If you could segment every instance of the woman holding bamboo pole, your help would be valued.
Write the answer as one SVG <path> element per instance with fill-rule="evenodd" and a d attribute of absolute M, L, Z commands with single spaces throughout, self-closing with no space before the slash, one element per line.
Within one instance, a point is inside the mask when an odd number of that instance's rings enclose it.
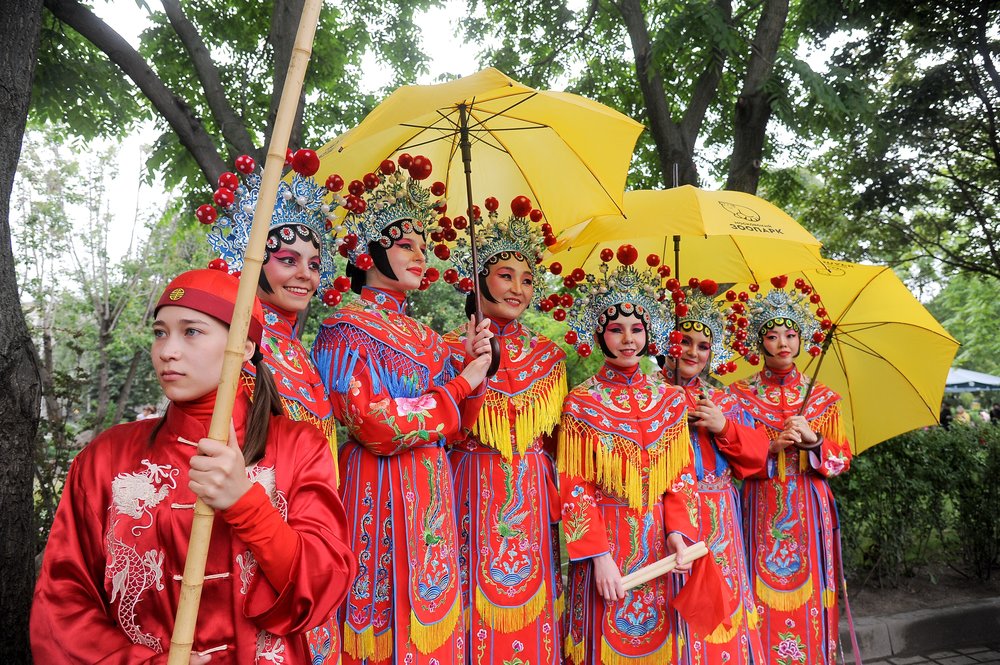
<path fill-rule="evenodd" d="M 841 422 L 839 395 L 820 383 L 813 384 L 798 371 L 795 362 L 804 343 L 809 345 L 809 354 L 818 356 L 825 333 L 811 306 L 820 300 L 803 281 L 797 282 L 795 290 L 786 290 L 787 276 L 773 278 L 769 293 L 739 294 L 731 300 L 738 327 L 747 334 L 733 345 L 755 365 L 763 355 L 764 369 L 749 379 L 732 384 L 730 391 L 764 429 L 770 442 L 767 471 L 747 480 L 743 487 L 744 527 L 750 563 L 750 573 L 758 608 L 762 608 L 761 635 L 770 663 L 835 663 L 839 636 L 837 590 L 840 561 L 839 527 L 835 503 L 827 479 L 848 470 L 852 453 Z"/>
<path fill-rule="evenodd" d="M 707 368 L 714 367 L 717 375 L 729 372 L 735 354 L 728 344 L 730 340 L 722 304 L 715 299 L 718 289 L 716 282 L 694 278 L 684 290 L 675 280 L 668 280 L 667 287 L 677 296 L 676 315 L 670 319 L 671 356 L 664 367 L 664 375 L 671 383 L 684 387 L 689 411 L 689 429 L 693 447 L 699 511 L 698 539 L 706 542 L 726 581 L 726 592 L 734 609 L 730 627 L 720 626 L 708 635 L 688 626 L 687 648 L 691 662 L 696 665 L 765 663 L 766 659 L 758 631 L 760 620 L 749 580 L 739 494 L 733 480 L 745 478 L 764 471 L 769 443 L 762 429 L 755 429 L 753 419 L 730 394 L 708 387 L 703 380 Z"/>
<path fill-rule="evenodd" d="M 674 553 L 682 560 L 686 547 L 696 541 L 697 508 L 685 395 L 681 389 L 667 385 L 659 375 L 644 375 L 638 364 L 654 345 L 665 341 L 666 310 L 661 299 L 660 279 L 652 268 L 640 272 L 635 266 L 636 249 L 625 244 L 617 250 L 618 266 L 612 269 L 613 250 L 604 250 L 601 277 L 576 272 L 565 277 L 575 296 L 566 310 L 561 306 L 553 310 L 554 319 L 568 321 L 571 330 L 567 338 L 582 356 L 589 356 L 592 342 L 602 350 L 606 362 L 597 374 L 572 390 L 564 403 L 560 428 L 558 456 L 563 527 L 570 561 L 564 654 L 575 665 L 602 663 L 613 665 L 681 662 L 682 644 L 677 615 L 668 605 L 676 593 L 671 576 L 658 577 L 630 591 L 623 590 L 622 577 Z M 685 560 L 675 572 L 687 572 L 691 565 Z M 647 258 L 650 267 L 659 264 L 657 256 Z"/>
<path fill-rule="evenodd" d="M 217 511 L 201 603 L 203 612 L 190 663 L 206 663 L 214 659 L 263 665 L 280 657 L 287 664 L 312 662 L 301 633 L 325 620 L 343 599 L 356 564 L 345 539 L 348 526 L 337 493 L 327 443 L 315 428 L 280 417 L 280 404 L 258 346 L 264 323 L 259 302 L 254 307 L 244 354 L 257 367 L 258 377 L 252 402 L 244 387 L 237 394 L 228 446 L 207 437 L 239 280 L 220 270 L 193 270 L 178 276 L 165 289 L 156 307 L 151 356 L 161 386 L 170 403 L 164 417 L 119 425 L 98 436 L 74 459 L 52 530 L 33 606 L 31 638 L 36 663 L 162 663 L 169 643 L 196 497 Z"/>
<path fill-rule="evenodd" d="M 264 330 L 260 345 L 264 363 L 272 374 L 284 414 L 293 420 L 307 422 L 315 426 L 329 443 L 332 463 L 336 471 L 337 441 L 331 402 L 321 379 L 299 337 L 300 318 L 319 294 L 329 306 L 340 302 L 341 295 L 334 289 L 336 279 L 334 258 L 338 248 L 328 226 L 333 226 L 337 195 L 331 192 L 344 186 L 340 176 L 330 175 L 322 185 L 313 178 L 320 161 L 313 150 L 301 149 L 290 155 L 289 163 L 293 171 L 291 179 L 280 183 L 269 225 L 257 291 L 263 310 Z M 223 216 L 210 204 L 199 206 L 196 217 L 210 227 L 208 241 L 231 273 L 242 271 L 256 202 L 259 197 L 262 177 L 256 173 L 254 159 L 243 154 L 235 159 L 235 170 L 243 175 L 242 183 L 234 172 L 223 173 L 213 200 L 222 207 Z M 315 665 L 336 665 L 340 659 L 340 627 L 335 615 L 304 635 Z M 256 369 L 252 363 L 247 363 L 240 377 L 249 392 L 253 393 Z"/>
<path fill-rule="evenodd" d="M 450 457 L 454 469 L 463 588 L 469 618 L 468 651 L 479 665 L 519 660 L 536 665 L 561 663 L 558 623 L 562 584 L 559 562 L 558 522 L 560 513 L 553 458 L 555 447 L 554 433 L 566 393 L 565 354 L 554 342 L 528 328 L 519 318 L 536 299 L 535 281 L 543 274 L 539 261 L 551 232 L 527 197 L 519 195 L 510 202 L 510 214 L 500 216 L 498 199 L 486 198 L 487 220 L 476 220 L 479 272 L 475 275 L 469 242 L 462 237 L 450 255 L 455 267 L 445 272 L 444 279 L 464 291 L 472 287 L 472 279 L 479 279 L 483 311 L 500 343 L 500 363 L 496 375 L 488 380 L 485 401 L 471 435 L 454 443 Z M 454 355 L 464 356 L 465 327 L 444 336 Z M 475 311 L 474 293 L 467 294 L 466 313 Z M 454 223 L 463 228 L 465 221 L 457 218 Z"/>
<path fill-rule="evenodd" d="M 349 261 L 350 288 L 361 297 L 324 321 L 313 347 L 313 358 L 330 392 L 336 418 L 348 428 L 349 437 L 340 454 L 341 491 L 351 526 L 350 542 L 360 566 L 343 611 L 344 663 L 464 663 L 466 658 L 455 505 L 451 471 L 444 446 L 473 427 L 484 395 L 483 384 L 491 358 L 489 320 L 468 327 L 464 365 L 453 357 L 441 336 L 407 315 L 406 293 L 427 286 L 437 274 L 428 275 L 426 234 L 436 222 L 438 199 L 445 191 L 443 183 L 422 186 L 433 170 L 428 158 L 403 154 L 381 163 L 379 171 L 350 183 L 344 203 L 346 234 L 341 248 Z"/>

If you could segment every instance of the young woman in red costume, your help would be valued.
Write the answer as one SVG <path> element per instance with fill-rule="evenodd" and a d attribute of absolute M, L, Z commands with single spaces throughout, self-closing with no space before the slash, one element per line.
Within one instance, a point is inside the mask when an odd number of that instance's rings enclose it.
<path fill-rule="evenodd" d="M 470 323 L 464 368 L 452 355 L 440 335 L 406 315 L 406 293 L 427 285 L 425 232 L 436 222 L 436 197 L 444 193 L 444 185 L 436 182 L 429 191 L 419 183 L 430 175 L 432 163 L 423 156 L 399 155 L 399 171 L 390 159 L 381 163 L 380 172 L 351 183 L 344 205 L 350 211 L 344 222 L 348 232 L 343 247 L 348 256 L 351 287 L 361 297 L 324 321 L 313 348 L 313 358 L 331 394 L 335 414 L 350 434 L 340 453 L 341 490 L 351 526 L 350 542 L 360 565 L 343 611 L 344 663 L 463 663 L 466 655 L 453 484 L 445 446 L 474 425 L 483 394 L 482 384 L 491 359 L 489 321 L 482 321 L 477 332 Z"/>
<path fill-rule="evenodd" d="M 257 367 L 258 379 L 253 401 L 243 388 L 237 394 L 228 446 L 206 438 L 239 280 L 218 269 L 186 271 L 167 286 L 156 307 L 151 356 L 162 389 L 171 402 L 164 417 L 119 425 L 101 434 L 78 455 L 71 466 L 49 541 L 33 607 L 31 635 L 36 663 L 165 663 L 175 615 L 196 497 L 217 510 L 191 663 L 312 663 L 302 632 L 321 623 L 343 600 L 356 563 L 348 545 L 345 513 L 336 493 L 327 443 L 315 428 L 280 417 L 280 403 L 256 344 L 262 332 L 262 311 L 256 302 L 245 352 Z"/>
<path fill-rule="evenodd" d="M 682 558 L 686 547 L 695 541 L 698 512 L 684 390 L 668 385 L 659 374 L 646 375 L 638 365 L 653 344 L 663 346 L 667 311 L 659 299 L 661 282 L 653 270 L 637 271 L 635 249 L 625 244 L 617 252 L 620 265 L 611 270 L 612 250 L 605 250 L 602 277 L 591 276 L 575 293 L 568 320 L 580 354 L 590 355 L 592 341 L 603 353 L 606 362 L 596 375 L 570 391 L 562 409 L 558 452 L 563 529 L 571 562 L 567 592 L 567 634 L 563 645 L 566 658 L 576 665 L 603 663 L 612 665 L 680 662 L 682 643 L 677 616 L 668 606 L 676 587 L 668 574 L 625 592 L 621 577 L 675 552 Z M 676 572 L 687 572 L 689 563 L 679 565 Z M 561 307 L 552 314 L 563 319 Z"/>
<path fill-rule="evenodd" d="M 731 627 L 720 626 L 709 635 L 688 627 L 687 648 L 691 662 L 697 665 L 765 663 L 766 659 L 758 631 L 759 618 L 749 580 L 739 495 L 733 479 L 742 479 L 765 470 L 769 442 L 763 430 L 754 429 L 754 421 L 732 396 L 708 386 L 702 379 L 706 369 L 712 365 L 720 375 L 735 368 L 733 350 L 727 345 L 728 337 L 722 305 L 715 300 L 718 287 L 712 280 L 692 281 L 693 287 L 681 290 L 675 280 L 669 280 L 674 292 L 681 291 L 684 297 L 669 321 L 671 349 L 663 373 L 670 383 L 683 386 L 687 397 L 690 435 L 693 447 L 700 517 L 697 539 L 705 542 L 721 569 L 734 611 L 731 617 Z"/>
<path fill-rule="evenodd" d="M 769 663 L 777 665 L 835 663 L 839 636 L 837 590 L 840 563 L 838 518 L 835 503 L 827 479 L 848 470 L 852 453 L 841 422 L 839 396 L 821 383 L 811 385 L 794 364 L 804 344 L 810 344 L 810 354 L 818 354 L 824 333 L 810 308 L 809 295 L 783 289 L 788 278 L 774 278 L 772 291 L 752 297 L 744 304 L 747 338 L 739 350 L 753 363 L 763 356 L 765 368 L 750 379 L 733 384 L 729 390 L 767 433 L 770 442 L 767 472 L 746 481 L 743 487 L 744 515 L 752 584 L 761 616 L 761 634 Z"/>
<path fill-rule="evenodd" d="M 473 275 L 469 243 L 460 241 L 450 256 L 456 268 L 445 272 L 445 280 L 470 289 L 473 277 L 480 280 L 483 314 L 491 320 L 493 333 L 498 337 L 501 359 L 496 375 L 487 380 L 485 401 L 471 436 L 455 442 L 450 455 L 455 477 L 463 593 L 469 618 L 468 651 L 475 665 L 520 661 L 537 665 L 561 662 L 558 623 L 560 613 L 557 602 L 562 583 L 558 564 L 558 532 L 551 527 L 559 520 L 559 500 L 551 454 L 555 452 L 553 435 L 566 393 L 565 355 L 554 342 L 526 327 L 519 319 L 534 300 L 538 262 L 545 249 L 546 226 L 540 228 L 541 211 L 532 210 L 530 200 L 520 195 L 511 202 L 512 217 L 499 220 L 497 199 L 487 199 L 488 220 L 477 222 L 478 275 Z M 465 330 L 459 329 L 444 336 L 454 355 L 464 356 Z M 474 293 L 468 293 L 467 312 L 475 311 Z"/>

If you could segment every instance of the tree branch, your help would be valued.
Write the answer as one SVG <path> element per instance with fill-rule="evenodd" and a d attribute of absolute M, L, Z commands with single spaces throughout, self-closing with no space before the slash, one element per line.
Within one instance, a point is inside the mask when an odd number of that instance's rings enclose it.
<path fill-rule="evenodd" d="M 709 106 L 716 96 L 726 60 L 726 53 L 716 45 L 712 50 L 708 63 L 696 82 L 693 91 L 691 99 L 680 124 L 680 132 L 686 145 L 694 146 Z M 726 24 L 731 26 L 732 14 L 731 0 L 716 0 L 716 6 L 725 18 Z"/>
<path fill-rule="evenodd" d="M 238 153 L 252 153 L 256 148 L 243 120 L 238 116 L 228 100 L 217 68 L 200 34 L 193 24 L 185 15 L 178 0 L 162 0 L 162 5 L 169 20 L 189 55 L 197 75 L 202 85 L 208 105 L 227 143 Z"/>
<path fill-rule="evenodd" d="M 269 145 L 275 122 L 296 33 L 304 5 L 304 0 L 275 1 L 268 41 L 273 48 L 274 75 L 264 146 Z M 305 92 L 303 87 L 289 139 L 288 147 L 294 150 L 301 145 Z M 259 162 L 263 163 L 264 149 L 261 149 Z"/>
<path fill-rule="evenodd" d="M 536 70 L 550 66 L 564 50 L 573 45 L 577 45 L 587 35 L 599 9 L 600 0 L 591 0 L 588 9 L 588 13 L 581 28 L 572 36 L 559 45 L 553 48 L 548 56 L 537 61 L 527 63 L 517 71 L 516 78 L 519 78 L 530 70 Z"/>
<path fill-rule="evenodd" d="M 767 123 L 771 114 L 771 102 L 766 90 L 766 85 L 772 74 L 777 53 L 788 15 L 788 0 L 766 0 L 757 26 L 742 90 L 737 101 L 734 116 L 734 146 L 726 189 L 755 193 L 758 185 Z"/>
<path fill-rule="evenodd" d="M 89 9 L 76 0 L 45 0 L 45 5 L 57 19 L 70 26 L 102 51 L 131 79 L 169 124 L 182 144 L 196 161 L 210 185 L 214 187 L 220 174 L 226 170 L 225 164 L 211 138 L 186 102 L 169 90 L 147 63 L 127 42 Z"/>
<path fill-rule="evenodd" d="M 687 145 L 676 124 L 671 117 L 662 77 L 653 65 L 653 55 L 649 34 L 640 0 L 621 0 L 616 5 L 624 21 L 629 34 L 636 66 L 636 77 L 646 106 L 647 116 L 661 169 L 664 185 L 669 188 L 675 184 L 698 184 L 698 174 L 693 159 L 694 144 Z M 672 182 L 671 174 L 675 163 L 678 167 L 679 178 L 677 183 Z"/>

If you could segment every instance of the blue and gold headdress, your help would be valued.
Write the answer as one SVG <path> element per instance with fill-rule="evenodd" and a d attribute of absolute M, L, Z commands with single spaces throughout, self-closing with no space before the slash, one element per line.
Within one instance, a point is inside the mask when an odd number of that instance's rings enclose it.
<path fill-rule="evenodd" d="M 268 233 L 278 228 L 289 235 L 285 240 L 292 240 L 295 233 L 304 238 L 312 234 L 320 242 L 320 284 L 316 294 L 321 296 L 334 285 L 335 275 L 334 257 L 337 250 L 337 244 L 332 233 L 336 208 L 343 203 L 343 198 L 333 192 L 343 181 L 336 175 L 329 176 L 325 185 L 321 185 L 311 177 L 318 168 L 319 162 L 312 150 L 299 150 L 292 156 L 292 165 L 295 172 L 290 182 L 282 180 L 279 184 Z M 201 205 L 196 212 L 196 217 L 211 228 L 207 239 L 231 273 L 242 271 L 255 209 L 258 200 L 262 177 L 256 173 L 254 160 L 245 154 L 235 160 L 236 169 L 244 175 L 242 184 L 235 173 L 227 172 L 220 175 L 219 186 L 213 197 L 215 202 L 223 211 L 221 217 L 212 205 Z M 266 253 L 278 248 L 277 239 L 269 235 Z"/>
<path fill-rule="evenodd" d="M 756 284 L 750 286 L 753 296 L 743 292 L 737 294 L 731 291 L 725 296 L 731 301 L 729 318 L 730 346 L 755 366 L 760 360 L 759 354 L 766 331 L 780 325 L 799 331 L 802 346 L 807 348 L 810 355 L 819 355 L 830 322 L 826 319 L 820 320 L 813 311 L 813 307 L 821 302 L 819 294 L 813 293 L 811 287 L 802 280 L 796 280 L 794 289 L 786 289 L 788 277 L 783 275 L 771 279 L 773 288 L 765 293 L 760 293 Z"/>
<path fill-rule="evenodd" d="M 492 197 L 486 199 L 487 219 L 478 218 L 476 222 L 476 246 L 480 272 L 485 273 L 492 259 L 508 254 L 522 259 L 535 271 L 540 262 L 547 245 L 555 243 L 550 224 L 540 223 L 544 216 L 541 211 L 533 208 L 530 200 L 524 196 L 518 196 L 511 201 L 511 216 L 501 220 L 498 212 L 499 201 Z M 448 234 L 457 237 L 449 255 L 455 272 L 446 272 L 446 280 L 464 293 L 474 277 L 471 245 L 466 235 Z M 464 230 L 468 223 L 464 217 L 457 217 L 450 223 L 455 229 Z M 447 229 L 437 232 L 445 241 Z M 473 216 L 479 213 L 479 206 L 473 206 Z M 535 298 L 536 303 L 541 291 L 536 289 Z"/>
<path fill-rule="evenodd" d="M 717 298 L 718 286 L 714 281 L 692 278 L 687 287 L 676 286 L 671 295 L 681 292 L 683 297 L 674 296 L 675 308 L 675 315 L 668 318 L 667 325 L 670 347 L 667 351 L 671 357 L 680 357 L 680 348 L 675 346 L 681 344 L 683 332 L 696 331 L 701 332 L 710 338 L 711 356 L 710 366 L 716 374 L 723 375 L 736 368 L 731 363 L 736 357 L 735 351 L 731 348 L 726 328 L 727 323 L 724 311 L 725 303 Z M 679 332 L 675 333 L 675 322 Z"/>
<path fill-rule="evenodd" d="M 666 293 L 661 285 L 662 279 L 655 268 L 660 262 L 654 254 L 646 258 L 649 268 L 641 270 L 634 265 L 638 257 L 636 249 L 628 244 L 619 247 L 616 253 L 606 248 L 601 255 L 600 276 L 589 274 L 578 268 L 564 279 L 564 286 L 569 290 L 578 289 L 575 298 L 567 294 L 551 296 L 540 304 L 545 311 L 552 310 L 553 319 L 566 321 L 571 330 L 567 333 L 566 342 L 576 345 L 577 353 L 584 357 L 589 356 L 592 350 L 590 344 L 594 334 L 603 332 L 617 306 L 626 315 L 637 315 L 646 325 L 649 352 L 652 356 L 667 344 L 667 320 L 669 312 L 665 303 Z M 609 262 L 617 257 L 619 265 L 612 267 Z"/>

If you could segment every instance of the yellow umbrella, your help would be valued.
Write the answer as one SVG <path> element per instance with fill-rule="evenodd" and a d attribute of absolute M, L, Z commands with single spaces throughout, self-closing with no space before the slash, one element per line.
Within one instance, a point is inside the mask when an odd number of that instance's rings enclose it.
<path fill-rule="evenodd" d="M 492 196 L 505 203 L 520 195 L 528 195 L 556 231 L 591 216 L 619 212 L 632 152 L 643 125 L 597 102 L 570 93 L 535 90 L 519 83 L 492 67 L 459 79 L 435 85 L 401 87 L 379 104 L 360 124 L 318 150 L 322 170 L 354 178 L 376 170 L 381 161 L 405 152 L 427 156 L 434 166 L 434 177 L 448 185 L 447 202 L 453 216 L 467 209 L 471 193 L 464 187 L 467 168 L 472 170 L 468 187 L 484 196 Z M 469 164 L 463 164 L 460 144 L 465 126 L 470 147 Z"/>
<path fill-rule="evenodd" d="M 675 275 L 684 283 L 689 277 L 712 278 L 719 282 L 758 282 L 778 273 L 821 267 L 818 252 L 822 244 L 786 213 L 769 202 L 750 194 L 731 191 L 711 191 L 686 185 L 670 189 L 629 191 L 624 194 L 624 215 L 604 215 L 577 224 L 560 233 L 557 243 L 551 247 L 552 258 L 568 269 L 581 267 L 589 271 L 599 266 L 601 249 L 615 249 L 624 241 L 636 247 L 641 258 L 654 252 L 665 261 L 672 250 L 675 255 Z"/>
<path fill-rule="evenodd" d="M 842 411 L 846 429 L 854 453 L 859 453 L 889 438 L 920 427 L 937 424 L 948 372 L 959 344 L 922 305 L 889 267 L 857 264 L 823 259 L 823 268 L 789 275 L 789 287 L 798 279 L 804 279 L 821 297 L 820 304 L 832 326 L 821 356 L 808 358 L 800 370 L 836 391 L 842 398 Z"/>

